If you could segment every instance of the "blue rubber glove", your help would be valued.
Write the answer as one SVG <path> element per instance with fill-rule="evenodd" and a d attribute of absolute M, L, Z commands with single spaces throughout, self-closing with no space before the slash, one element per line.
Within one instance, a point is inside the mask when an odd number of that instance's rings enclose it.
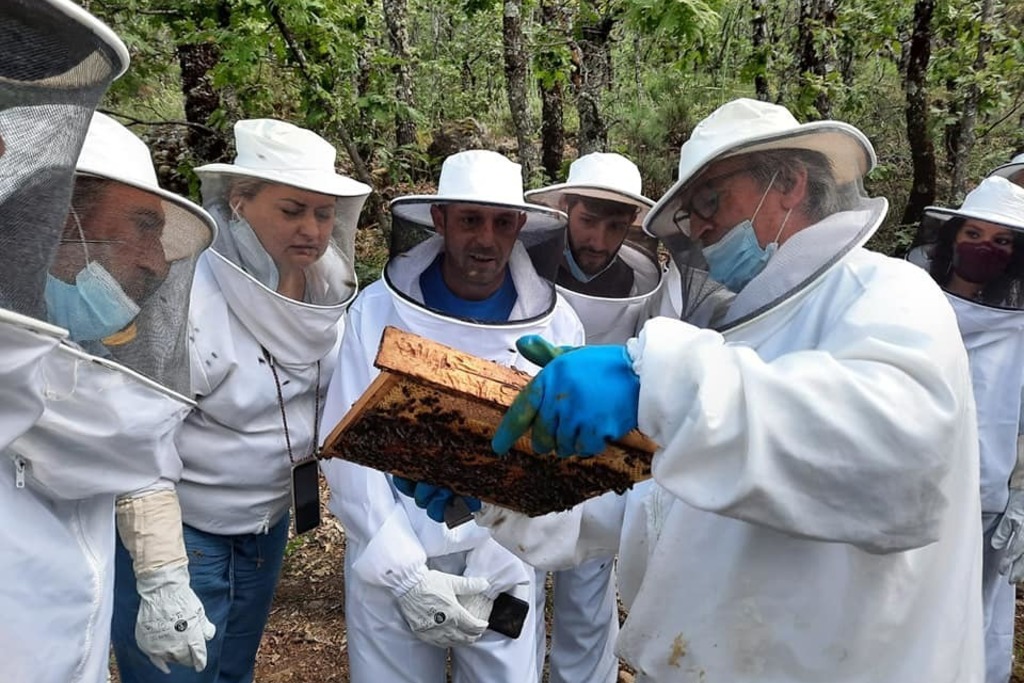
<path fill-rule="evenodd" d="M 429 518 L 443 524 L 445 510 L 449 502 L 456 495 L 449 489 L 421 482 L 416 482 L 406 478 L 394 475 L 393 480 L 396 488 L 400 493 L 413 498 L 417 506 L 425 510 Z M 481 503 L 478 499 L 466 496 L 461 497 L 471 512 L 475 512 L 481 510 Z"/>
<path fill-rule="evenodd" d="M 506 454 L 518 438 L 532 427 L 532 448 L 540 454 L 555 450 L 560 457 L 572 455 L 591 456 L 603 451 L 608 441 L 620 438 L 637 426 L 640 383 L 624 346 L 614 345 L 593 346 L 570 349 L 554 347 L 532 336 L 516 344 L 525 357 L 544 367 L 519 394 L 505 415 L 492 441 L 492 448 L 499 454 Z"/>

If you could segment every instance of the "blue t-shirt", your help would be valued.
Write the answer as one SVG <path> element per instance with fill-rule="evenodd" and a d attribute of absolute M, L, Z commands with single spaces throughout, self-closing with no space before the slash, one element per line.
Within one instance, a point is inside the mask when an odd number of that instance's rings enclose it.
<path fill-rule="evenodd" d="M 495 293 L 483 300 L 473 301 L 460 298 L 451 291 L 444 281 L 441 266 L 444 254 L 440 254 L 421 275 L 419 280 L 425 306 L 448 315 L 480 322 L 506 322 L 517 300 L 517 293 L 510 273 L 507 267 L 503 283 Z"/>

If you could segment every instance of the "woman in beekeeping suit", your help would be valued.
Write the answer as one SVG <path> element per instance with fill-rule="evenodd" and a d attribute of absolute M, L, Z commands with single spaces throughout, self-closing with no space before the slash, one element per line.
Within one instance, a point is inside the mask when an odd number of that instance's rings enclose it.
<path fill-rule="evenodd" d="M 1024 389 L 1024 189 L 1004 178 L 993 174 L 969 194 L 958 209 L 927 207 L 910 260 L 928 269 L 953 306 L 970 361 L 974 396 L 977 408 L 980 446 L 981 518 L 984 535 L 982 587 L 986 652 L 986 682 L 1006 683 L 1010 676 L 1013 649 L 1015 588 L 1024 578 L 1024 536 L 1015 532 L 1024 522 L 1024 467 L 1017 461 L 1024 452 L 1019 446 L 1021 394 Z"/>
<path fill-rule="evenodd" d="M 0 438 L 8 466 L 0 467 L 0 514 L 19 523 L 4 525 L 0 577 L 1 641 L 0 680 L 99 682 L 107 678 L 116 519 L 136 554 L 140 588 L 147 596 L 138 624 L 146 654 L 155 662 L 176 661 L 201 669 L 212 628 L 189 587 L 172 482 L 179 469 L 173 435 L 192 406 L 174 369 L 185 368 L 185 315 L 195 259 L 213 238 L 214 222 L 201 208 L 159 189 L 147 147 L 122 126 L 92 111 L 110 82 L 127 67 L 127 50 L 109 29 L 69 1 L 14 2 L 0 5 L 0 232 L 6 264 L 0 276 L 3 423 Z M 133 533 L 140 525 L 149 531 L 144 538 Z"/>
<path fill-rule="evenodd" d="M 174 667 L 172 680 L 249 681 L 283 560 L 292 496 L 307 503 L 298 510 L 317 509 L 316 453 L 321 421 L 322 394 L 332 373 L 347 306 L 355 296 L 354 241 L 358 215 L 371 188 L 335 172 L 335 148 L 314 133 L 280 120 L 242 120 L 235 124 L 237 155 L 234 164 L 213 164 L 195 169 L 202 182 L 203 203 L 219 223 L 218 239 L 198 264 L 191 300 L 189 340 L 192 362 L 192 393 L 198 405 L 176 440 L 184 469 L 178 487 L 193 586 L 218 632 L 209 645 L 209 665 L 202 677 L 186 668 Z M 119 548 L 114 642 L 120 669 L 134 680 L 169 681 L 140 654 L 130 634 L 138 599 L 128 568 L 128 554 Z M 296 531 L 305 531 L 319 521 L 296 515 Z"/>

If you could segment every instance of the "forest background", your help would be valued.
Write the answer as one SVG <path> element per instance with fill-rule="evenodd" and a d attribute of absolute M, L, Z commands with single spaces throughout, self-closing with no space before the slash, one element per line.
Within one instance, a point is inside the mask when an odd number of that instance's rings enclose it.
<path fill-rule="evenodd" d="M 1024 0 L 420 0 L 78 0 L 113 27 L 130 47 L 131 70 L 115 84 L 102 106 L 150 143 L 164 185 L 196 199 L 195 165 L 233 159 L 231 125 L 240 118 L 275 117 L 309 127 L 337 145 L 341 169 L 375 188 L 362 218 L 361 281 L 375 280 L 386 257 L 387 202 L 395 196 L 427 188 L 435 182 L 442 158 L 460 149 L 483 147 L 501 151 L 523 164 L 528 188 L 562 180 L 572 159 L 592 151 L 617 151 L 630 157 L 640 166 L 646 195 L 656 199 L 673 183 L 681 146 L 697 122 L 724 102 L 742 95 L 784 104 L 802 121 L 830 118 L 851 122 L 871 138 L 880 161 L 866 182 L 869 193 L 890 199 L 890 215 L 870 246 L 893 255 L 908 246 L 925 205 L 955 206 L 980 178 L 1024 149 Z"/>

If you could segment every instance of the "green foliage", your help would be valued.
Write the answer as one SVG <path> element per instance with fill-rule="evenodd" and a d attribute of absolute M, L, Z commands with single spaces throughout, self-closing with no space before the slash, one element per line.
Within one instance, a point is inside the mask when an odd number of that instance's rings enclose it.
<path fill-rule="evenodd" d="M 497 0 L 408 0 L 409 59 L 400 60 L 392 54 L 380 0 L 90 0 L 90 9 L 113 27 L 131 49 L 132 66 L 109 94 L 105 107 L 146 121 L 181 120 L 185 117 L 177 52 L 180 45 L 215 44 L 219 57 L 208 74 L 221 104 L 205 124 L 226 133 L 237 118 L 271 115 L 311 127 L 339 145 L 341 166 L 348 166 L 338 133 L 345 129 L 383 193 L 433 176 L 435 168 L 426 150 L 438 128 L 470 118 L 510 139 L 511 124 L 504 83 L 501 3 Z M 525 0 L 522 19 L 530 66 L 532 116 L 539 120 L 538 86 L 562 85 L 569 140 L 577 123 L 573 98 L 580 73 L 578 48 L 582 25 L 611 27 L 610 56 L 613 79 L 601 95 L 602 115 L 609 128 L 609 146 L 639 162 L 648 194 L 655 197 L 672 183 L 680 147 L 697 121 L 721 104 L 737 96 L 754 96 L 754 78 L 764 78 L 770 95 L 805 120 L 816 117 L 818 96 L 827 97 L 834 117 L 855 124 L 871 138 L 881 163 L 866 181 L 869 192 L 890 197 L 894 216 L 901 216 L 912 173 L 905 123 L 903 74 L 915 3 L 886 0 L 845 0 L 835 3 L 835 24 L 809 23 L 815 47 L 828 63 L 820 75 L 799 74 L 797 2 L 763 2 L 766 45 L 753 47 L 751 0 L 561 0 L 560 7 L 571 20 L 567 32 L 539 26 L 539 0 Z M 995 16 L 984 26 L 979 20 L 981 0 L 937 0 L 927 85 L 941 186 L 946 182 L 944 132 L 958 122 L 968 91 L 978 89 L 977 144 L 966 169 L 972 183 L 1024 146 L 1024 38 L 1024 7 L 994 0 Z M 914 226 L 886 225 L 875 241 L 889 251 L 903 247 Z M 398 101 L 395 68 L 406 65 L 412 73 L 414 104 Z M 395 119 L 412 120 L 418 133 L 415 145 L 395 148 Z M 975 66 L 981 36 L 990 41 L 984 66 Z M 276 11 L 294 40 L 294 49 L 286 40 L 272 13 Z M 512 141 L 497 139 L 494 146 L 515 149 Z M 380 264 L 372 264 L 366 274 L 375 278 Z"/>
<path fill-rule="evenodd" d="M 629 0 L 623 3 L 625 20 L 632 30 L 678 44 L 684 44 L 698 40 L 706 34 L 717 30 L 718 24 L 720 3 L 715 0 L 706 1 L 702 0 Z"/>

